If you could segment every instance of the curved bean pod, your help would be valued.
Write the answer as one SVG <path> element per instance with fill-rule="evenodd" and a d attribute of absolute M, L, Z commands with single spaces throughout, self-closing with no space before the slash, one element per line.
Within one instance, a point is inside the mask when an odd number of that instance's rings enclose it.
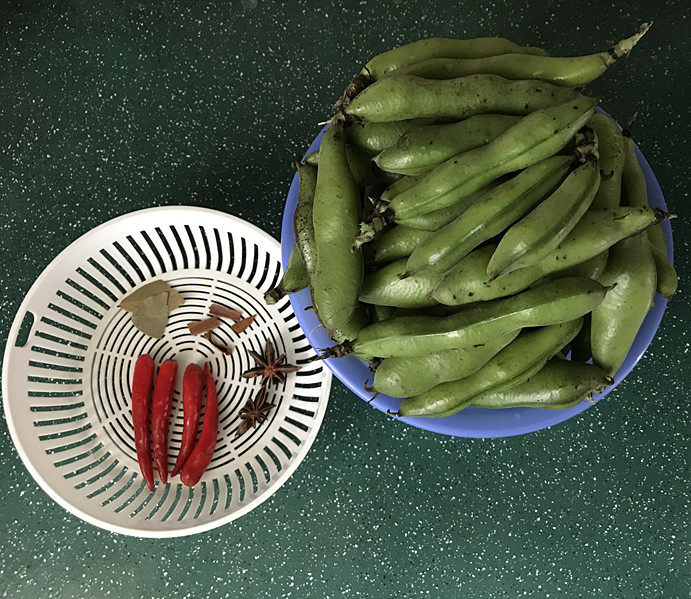
<path fill-rule="evenodd" d="M 589 160 L 570 174 L 558 188 L 527 215 L 509 229 L 502 238 L 488 265 L 487 273 L 490 280 L 517 269 L 535 264 L 552 253 L 576 225 L 591 204 L 600 182 L 599 168 L 595 162 Z"/>
<path fill-rule="evenodd" d="M 377 79 L 399 68 L 425 60 L 438 57 L 455 58 L 474 58 L 506 53 L 514 53 L 545 55 L 544 51 L 538 48 L 521 46 L 503 38 L 491 37 L 464 40 L 441 38 L 433 38 L 423 39 L 382 53 L 370 60 L 362 70 L 362 74 Z"/>
<path fill-rule="evenodd" d="M 446 207 L 423 214 L 407 219 L 402 219 L 396 222 L 402 226 L 432 232 L 436 231 L 449 224 L 460 216 L 471 206 L 477 201 L 484 196 L 486 192 L 495 187 L 497 182 L 495 181 L 464 197 L 458 201 Z"/>
<path fill-rule="evenodd" d="M 610 250 L 607 266 L 600 280 L 605 285 L 616 285 L 607 295 L 604 301 L 593 310 L 591 326 L 591 340 L 593 363 L 602 368 L 612 376 L 619 370 L 627 355 L 642 323 L 652 305 L 657 283 L 657 273 L 646 234 L 642 233 L 621 241 Z"/>
<path fill-rule="evenodd" d="M 457 412 L 469 405 L 475 397 L 488 391 L 505 389 L 525 381 L 537 372 L 578 333 L 582 325 L 582 318 L 560 324 L 522 332 L 517 338 L 494 356 L 483 366 L 468 376 L 451 382 L 442 383 L 423 393 L 404 399 L 399 408 L 398 415 L 403 416 L 444 416 Z"/>
<path fill-rule="evenodd" d="M 431 274 L 401 278 L 406 269 L 406 260 L 403 258 L 386 265 L 380 269 L 366 274 L 364 278 L 360 292 L 360 301 L 370 304 L 407 308 L 418 308 L 435 305 L 437 301 L 429 298 L 428 295 L 441 279 L 441 275 Z"/>
<path fill-rule="evenodd" d="M 539 371 L 524 382 L 505 390 L 495 390 L 480 394 L 473 399 L 470 405 L 480 407 L 496 409 L 512 407 L 529 407 L 549 409 L 563 409 L 576 406 L 586 399 L 601 392 L 614 381 L 601 369 L 595 366 L 553 358 Z"/>
<path fill-rule="evenodd" d="M 316 186 L 317 168 L 313 166 L 295 162 L 294 166 L 298 173 L 299 179 L 299 192 L 293 219 L 293 229 L 296 247 L 301 255 L 309 279 L 313 278 L 316 267 L 316 254 L 314 237 L 313 212 L 314 193 Z"/>
<path fill-rule="evenodd" d="M 520 117 L 500 114 L 479 114 L 457 123 L 424 126 L 412 129 L 401 136 L 395 144 L 373 158 L 379 167 L 389 172 L 416 175 L 428 170 L 456 155 L 489 143 L 510 127 L 517 123 Z"/>
<path fill-rule="evenodd" d="M 396 308 L 392 317 L 399 318 L 397 317 L 414 316 L 435 316 L 444 317 L 455 313 L 459 311 L 458 307 L 447 306 L 440 304 L 435 305 L 422 308 Z"/>
<path fill-rule="evenodd" d="M 657 273 L 657 291 L 666 299 L 670 299 L 676 291 L 678 284 L 678 278 L 675 268 L 668 258 L 666 241 L 661 227 L 651 227 L 647 232 L 648 238 L 651 244 L 653 258 L 655 262 Z M 644 175 L 637 158 L 632 140 L 626 136 L 624 142 L 626 150 L 625 161 L 622 178 L 622 189 L 625 202 L 631 206 L 648 206 L 647 187 Z"/>
<path fill-rule="evenodd" d="M 281 279 L 276 287 L 265 294 L 264 299 L 267 304 L 274 304 L 280 299 L 286 295 L 295 293 L 307 287 L 309 283 L 308 275 L 305 264 L 296 245 L 291 252 L 289 260 Z"/>
<path fill-rule="evenodd" d="M 476 249 L 450 269 L 430 296 L 445 305 L 460 305 L 499 298 L 519 292 L 551 273 L 557 273 L 559 279 L 568 276 L 582 276 L 597 280 L 605 267 L 608 248 L 625 238 L 635 235 L 670 216 L 662 211 L 643 208 L 622 207 L 609 210 L 589 210 L 551 255 L 533 265 L 515 270 L 492 281 L 487 281 L 487 265 L 496 248 L 494 243 Z M 579 273 L 578 266 L 584 266 Z"/>
<path fill-rule="evenodd" d="M 317 169 L 313 166 L 294 163 L 294 168 L 298 171 L 299 182 L 298 198 L 293 218 L 294 235 L 296 244 L 292 251 L 285 271 L 278 285 L 264 296 L 265 302 L 269 304 L 274 304 L 285 295 L 297 292 L 308 286 L 316 265 L 316 256 L 314 248 L 314 232 L 312 220 L 313 203 Z"/>
<path fill-rule="evenodd" d="M 597 133 L 599 164 L 602 175 L 601 183 L 593 202 L 593 209 L 616 208 L 620 204 L 622 173 L 625 160 L 626 150 L 625 139 L 616 123 L 607 114 L 599 113 L 592 116 L 587 125 Z"/>
<path fill-rule="evenodd" d="M 373 304 L 368 305 L 369 310 L 370 318 L 372 322 L 380 322 L 388 319 L 392 317 L 396 309 L 394 307 L 386 306 L 381 306 Z"/>
<path fill-rule="evenodd" d="M 412 228 L 401 225 L 395 225 L 395 226 L 376 237 L 374 241 L 366 246 L 366 255 L 370 263 L 375 264 L 385 264 L 401 258 L 406 258 L 424 241 L 431 235 L 431 232 Z"/>
<path fill-rule="evenodd" d="M 356 308 L 363 272 L 362 251 L 351 251 L 351 247 L 358 230 L 360 202 L 360 195 L 353 179 L 345 152 L 345 138 L 341 124 L 334 124 L 327 130 L 322 139 L 313 208 L 313 217 L 317 266 L 311 283 L 312 299 L 317 313 L 326 330 L 332 332 L 347 324 Z"/>
<path fill-rule="evenodd" d="M 331 334 L 331 338 L 338 343 L 355 340 L 361 330 L 372 322 L 369 312 L 366 306 L 358 303 L 350 319 L 342 326 L 334 330 Z"/>
<path fill-rule="evenodd" d="M 509 298 L 482 303 L 462 310 L 447 317 L 413 316 L 394 318 L 384 322 L 372 324 L 361 331 L 357 341 L 352 344 L 344 344 L 327 349 L 322 357 L 340 357 L 356 353 L 385 358 L 418 356 L 447 349 L 465 348 L 525 327 L 545 326 L 569 321 L 588 313 L 603 300 L 608 289 L 597 282 L 581 278 L 565 278 L 548 282 Z"/>
<path fill-rule="evenodd" d="M 642 36 L 646 33 L 650 26 L 646 22 L 636 34 L 619 42 L 609 50 L 589 55 L 574 57 L 552 57 L 541 55 L 500 54 L 493 56 L 478 58 L 433 58 L 398 69 L 396 73 L 404 73 L 432 79 L 445 79 L 481 73 L 493 74 L 511 79 L 531 79 L 540 80 L 567 87 L 575 87 L 584 85 L 596 79 L 621 58 L 627 56 Z"/>
<path fill-rule="evenodd" d="M 667 255 L 665 245 L 665 251 L 663 251 L 651 241 L 650 246 L 657 273 L 657 292 L 667 300 L 670 300 L 678 288 L 678 276 L 674 267 Z M 650 239 L 652 237 L 649 230 L 648 235 Z"/>
<path fill-rule="evenodd" d="M 582 276 L 598 281 L 606 266 L 608 255 L 606 251 L 603 252 L 583 262 L 576 264 L 561 271 L 561 276 Z M 567 238 L 560 246 L 560 247 L 570 238 L 575 235 L 576 227 Z M 559 254 L 559 249 L 557 247 L 556 254 Z M 588 214 L 586 211 L 585 219 Z"/>
<path fill-rule="evenodd" d="M 587 121 L 595 110 L 597 100 L 590 98 L 580 98 L 554 107 L 537 111 L 524 118 L 489 144 L 459 155 L 443 163 L 422 177 L 411 187 L 394 195 L 385 191 L 381 200 L 389 202 L 388 211 L 398 221 L 416 216 L 451 205 L 495 179 L 508 173 L 525 168 L 553 155 L 560 150 Z"/>
<path fill-rule="evenodd" d="M 410 397 L 424 392 L 441 383 L 458 379 L 470 375 L 485 364 L 516 337 L 521 330 L 517 330 L 477 346 L 465 349 L 453 349 L 410 358 L 387 358 L 376 368 L 373 386 L 375 390 L 393 397 Z"/>
<path fill-rule="evenodd" d="M 422 272 L 444 273 L 481 243 L 501 232 L 525 214 L 560 184 L 569 169 L 571 158 L 566 156 L 553 156 L 529 167 L 508 181 L 495 187 L 474 203 L 458 218 L 441 229 L 418 246 L 409 257 L 407 263 L 407 272 L 411 274 Z"/>
<path fill-rule="evenodd" d="M 371 156 L 358 147 L 348 144 L 345 151 L 350 169 L 355 183 L 359 188 L 363 188 L 369 185 L 374 185 L 392 182 L 392 175 L 384 172 L 376 165 Z M 305 156 L 304 163 L 310 165 L 319 166 L 319 152 L 318 150 Z"/>
<path fill-rule="evenodd" d="M 509 80 L 493 75 L 475 75 L 444 80 L 433 80 L 407 75 L 394 74 L 367 87 L 360 93 L 343 109 L 346 116 L 372 122 L 396 121 L 422 117 L 464 119 L 476 114 L 495 113 L 525 115 L 537 110 L 556 105 L 574 99 L 577 94 L 571 89 L 533 80 L 519 81 Z"/>
<path fill-rule="evenodd" d="M 345 128 L 347 142 L 358 147 L 372 155 L 377 154 L 395 145 L 401 136 L 413 129 L 438 123 L 438 119 L 430 118 L 421 118 L 397 121 L 355 124 Z"/>

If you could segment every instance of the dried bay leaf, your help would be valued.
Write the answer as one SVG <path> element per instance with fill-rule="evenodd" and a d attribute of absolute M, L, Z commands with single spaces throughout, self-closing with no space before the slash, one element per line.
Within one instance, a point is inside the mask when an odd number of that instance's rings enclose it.
<path fill-rule="evenodd" d="M 181 295 L 170 287 L 165 281 L 159 280 L 155 280 L 141 287 L 126 297 L 120 302 L 119 307 L 133 313 L 147 298 L 163 293 L 169 294 L 168 303 L 168 310 L 171 311 L 180 306 L 184 301 Z"/>
<path fill-rule="evenodd" d="M 163 335 L 168 321 L 169 299 L 169 292 L 163 292 L 145 298 L 132 313 L 132 320 L 133 324 L 139 331 L 152 337 L 160 339 Z"/>
<path fill-rule="evenodd" d="M 168 301 L 168 308 L 169 312 L 171 312 L 179 307 L 184 303 L 184 299 L 179 292 L 174 289 L 170 288 L 169 296 Z"/>

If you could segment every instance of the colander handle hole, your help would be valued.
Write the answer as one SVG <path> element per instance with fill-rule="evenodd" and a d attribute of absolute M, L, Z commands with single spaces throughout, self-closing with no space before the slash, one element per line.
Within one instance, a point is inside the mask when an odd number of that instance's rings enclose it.
<path fill-rule="evenodd" d="M 23 319 L 18 332 L 17 336 L 15 340 L 15 347 L 24 347 L 27 343 L 32 329 L 35 321 L 35 315 L 31 312 L 27 311 Z"/>

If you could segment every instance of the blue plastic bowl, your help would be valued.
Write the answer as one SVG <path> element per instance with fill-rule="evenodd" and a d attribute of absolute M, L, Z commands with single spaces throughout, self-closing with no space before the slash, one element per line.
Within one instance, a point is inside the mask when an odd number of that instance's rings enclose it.
<path fill-rule="evenodd" d="M 401 422 L 434 432 L 460 437 L 487 438 L 519 435 L 539 430 L 567 420 L 592 406 L 589 401 L 585 401 L 570 409 L 554 410 L 535 408 L 510 408 L 494 410 L 485 408 L 469 407 L 454 415 L 437 419 L 420 417 L 398 418 Z M 654 307 L 648 314 L 641 327 L 625 362 L 615 377 L 615 383 L 593 399 L 597 402 L 611 392 L 631 371 L 649 346 L 660 324 L 667 302 L 657 294 Z M 369 401 L 372 395 L 364 390 L 365 384 L 372 381 L 373 376 L 364 362 L 352 357 L 326 360 L 327 365 L 339 380 L 364 400 Z M 304 290 L 289 297 L 299 323 L 314 349 L 326 348 L 334 344 L 320 324 L 313 311 L 305 309 L 312 304 L 309 291 Z M 281 239 L 283 264 L 287 264 L 288 258 L 295 244 L 292 221 L 298 195 L 298 177 L 296 173 L 289 190 L 283 217 Z M 666 210 L 667 206 L 657 180 L 648 162 L 636 145 L 636 152 L 645 175 L 650 206 Z M 382 411 L 396 412 L 402 399 L 379 394 L 370 405 Z M 667 243 L 668 257 L 673 260 L 673 246 L 671 226 L 669 221 L 662 224 Z M 326 126 L 311 144 L 306 154 L 318 150 Z"/>

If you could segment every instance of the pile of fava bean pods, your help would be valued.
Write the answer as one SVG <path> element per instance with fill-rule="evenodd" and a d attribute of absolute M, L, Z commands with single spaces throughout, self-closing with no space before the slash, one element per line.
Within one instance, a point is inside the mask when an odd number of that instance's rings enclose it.
<path fill-rule="evenodd" d="M 354 356 L 369 363 L 374 375 L 372 391 L 403 399 L 397 415 L 443 417 L 469 406 L 569 408 L 605 389 L 621 366 L 657 292 L 667 299 L 676 291 L 677 280 L 659 224 L 671 215 L 648 206 L 645 179 L 629 136 L 606 114 L 596 112 L 598 100 L 578 92 L 631 50 L 649 28 L 643 24 L 639 32 L 601 53 L 563 59 L 499 38 L 422 40 L 381 54 L 370 60 L 343 92 L 318 151 L 294 165 L 299 175 L 299 192 L 294 217 L 295 246 L 280 284 L 265 296 L 268 303 L 309 286 L 315 312 L 336 345 L 325 350 L 321 357 Z M 563 359 L 570 348 L 572 360 Z"/>

